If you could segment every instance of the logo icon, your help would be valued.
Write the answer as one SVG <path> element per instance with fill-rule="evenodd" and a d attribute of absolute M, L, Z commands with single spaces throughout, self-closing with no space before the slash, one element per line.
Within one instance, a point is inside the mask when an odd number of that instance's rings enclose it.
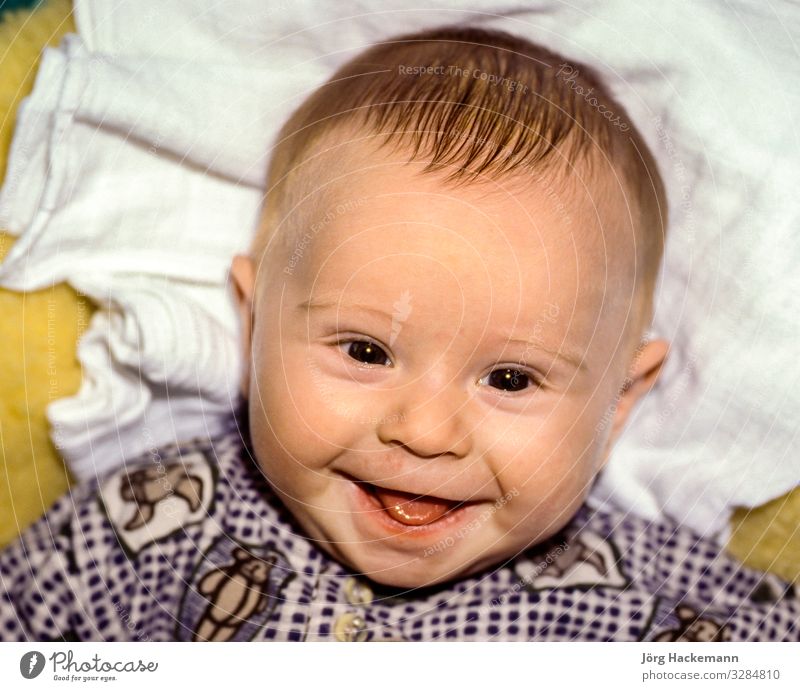
<path fill-rule="evenodd" d="M 45 659 L 43 653 L 36 651 L 31 651 L 24 654 L 20 661 L 20 671 L 23 677 L 27 679 L 32 679 L 38 676 L 43 671 L 45 664 Z"/>
<path fill-rule="evenodd" d="M 399 299 L 393 303 L 393 308 L 390 339 L 388 344 L 392 346 L 399 334 L 402 327 L 402 323 L 407 320 L 412 310 L 411 303 L 411 292 L 405 289 Z"/>

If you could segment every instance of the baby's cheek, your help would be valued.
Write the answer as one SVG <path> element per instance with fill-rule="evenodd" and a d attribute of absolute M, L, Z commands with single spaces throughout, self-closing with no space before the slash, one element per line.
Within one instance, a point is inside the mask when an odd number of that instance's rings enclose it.
<path fill-rule="evenodd" d="M 535 537 L 544 530 L 549 534 L 556 530 L 555 523 L 569 517 L 580 506 L 594 476 L 592 447 L 578 431 L 569 431 L 569 425 L 543 424 L 532 432 L 533 425 L 508 433 L 504 439 L 505 456 L 494 456 L 493 469 L 505 496 L 509 498 L 503 511 L 497 511 L 503 529 L 522 536 Z"/>
<path fill-rule="evenodd" d="M 547 539 L 556 533 L 570 520 L 583 502 L 585 495 L 586 483 L 576 475 L 537 472 L 513 484 L 500 501 L 506 504 L 496 512 L 494 526 L 497 536 L 498 544 L 505 544 L 511 550 L 507 556 Z"/>
<path fill-rule="evenodd" d="M 281 375 L 277 377 L 262 379 L 258 399 L 251 401 L 250 426 L 254 444 L 257 438 L 264 455 L 269 455 L 272 460 L 263 459 L 268 463 L 283 460 L 310 467 L 320 466 L 331 453 L 331 448 L 335 443 L 335 428 L 330 421 L 330 417 L 320 405 L 313 388 L 300 377 L 294 377 L 290 383 Z"/>
<path fill-rule="evenodd" d="M 504 483 L 506 494 L 513 495 L 516 509 L 532 516 L 548 513 L 570 502 L 573 497 L 585 489 L 587 478 L 586 468 L 576 466 L 567 459 L 559 457 L 548 461 L 514 469 L 513 477 L 507 477 Z"/>
<path fill-rule="evenodd" d="M 304 349 L 284 349 L 283 357 L 273 357 L 273 352 L 265 352 L 255 376 L 258 380 L 258 399 L 251 402 L 251 428 L 254 438 L 258 435 L 264 455 L 268 454 L 273 460 L 264 459 L 262 464 L 284 462 L 318 471 L 337 456 L 348 449 L 357 447 L 358 437 L 364 433 L 364 395 L 350 396 L 318 366 L 311 361 Z"/>

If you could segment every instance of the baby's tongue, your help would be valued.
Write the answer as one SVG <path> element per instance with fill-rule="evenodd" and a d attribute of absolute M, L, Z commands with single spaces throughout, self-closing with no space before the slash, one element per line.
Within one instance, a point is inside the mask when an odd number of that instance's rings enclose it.
<path fill-rule="evenodd" d="M 390 516 L 402 524 L 414 526 L 429 524 L 439 519 L 458 502 L 431 497 L 419 497 L 413 494 L 373 486 L 374 492 Z"/>

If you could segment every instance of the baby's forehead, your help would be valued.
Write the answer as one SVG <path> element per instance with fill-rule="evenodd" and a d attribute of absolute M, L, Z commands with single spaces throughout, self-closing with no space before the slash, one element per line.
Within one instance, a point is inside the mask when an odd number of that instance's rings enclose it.
<path fill-rule="evenodd" d="M 299 302 L 316 295 L 345 304 L 372 300 L 389 308 L 406 290 L 416 294 L 416 318 L 423 313 L 420 295 L 432 295 L 430 319 L 436 319 L 436 308 L 446 307 L 453 314 L 513 323 L 518 319 L 535 319 L 544 311 L 552 317 L 555 311 L 589 334 L 596 317 L 621 299 L 616 294 L 624 282 L 617 242 L 603 237 L 617 220 L 604 217 L 595 189 L 548 174 L 454 185 L 438 173 L 425 172 L 422 165 L 372 156 L 361 159 L 359 165 L 334 169 L 330 180 L 318 179 L 315 190 L 306 197 L 305 221 L 282 271 L 289 275 Z M 631 296 L 630 285 L 622 298 Z"/>
<path fill-rule="evenodd" d="M 478 181 L 451 181 L 446 170 L 428 170 L 425 161 L 409 160 L 407 153 L 384 149 L 351 137 L 344 145 L 330 143 L 319 147 L 292 182 L 293 205 L 282 221 L 283 243 L 270 273 L 284 277 L 303 298 L 322 290 L 333 293 L 369 280 L 373 285 L 394 286 L 408 275 L 426 275 L 432 291 L 444 292 L 445 287 L 466 285 L 477 294 L 490 299 L 529 303 L 535 294 L 537 303 L 559 299 L 563 315 L 582 310 L 597 313 L 600 307 L 630 297 L 635 264 L 635 243 L 624 195 L 615 195 L 613 175 L 598 179 L 597 166 L 586 162 L 574 164 L 567 174 L 555 167 L 534 169 L 503 177 L 487 176 Z M 283 281 L 274 281 L 277 291 Z"/>
<path fill-rule="evenodd" d="M 423 162 L 409 161 L 402 156 L 388 157 L 367 147 L 356 147 L 334 162 L 318 167 L 319 173 L 304 195 L 301 226 L 305 243 L 328 250 L 381 233 L 385 241 L 407 246 L 410 250 L 416 245 L 466 243 L 483 253 L 531 255 L 550 254 L 550 264 L 561 259 L 572 262 L 582 255 L 584 268 L 588 270 L 600 259 L 611 264 L 635 255 L 620 246 L 628 243 L 633 250 L 632 212 L 623 189 L 616 192 L 614 175 L 603 175 L 585 165 L 573 166 L 569 174 L 552 166 L 504 177 L 492 176 L 469 182 L 451 180 L 446 170 L 429 171 Z M 563 258 L 558 256 L 564 248 L 569 250 Z M 373 246 L 375 252 L 381 252 L 381 246 Z"/>

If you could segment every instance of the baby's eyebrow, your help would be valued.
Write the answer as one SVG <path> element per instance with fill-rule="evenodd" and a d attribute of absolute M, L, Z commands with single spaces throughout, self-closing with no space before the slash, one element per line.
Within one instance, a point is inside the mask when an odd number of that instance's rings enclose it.
<path fill-rule="evenodd" d="M 298 304 L 297 308 L 303 310 L 309 311 L 313 309 L 329 309 L 333 308 L 342 309 L 357 309 L 371 313 L 382 318 L 391 319 L 391 315 L 379 309 L 358 303 L 346 303 L 341 301 L 326 299 L 309 299 Z"/>
<path fill-rule="evenodd" d="M 563 361 L 577 369 L 583 371 L 587 370 L 587 366 L 585 362 L 584 356 L 577 351 L 564 347 L 560 347 L 556 349 L 551 348 L 541 342 L 515 338 L 504 339 L 506 344 L 523 346 L 527 349 L 532 349 L 543 352 Z"/>

